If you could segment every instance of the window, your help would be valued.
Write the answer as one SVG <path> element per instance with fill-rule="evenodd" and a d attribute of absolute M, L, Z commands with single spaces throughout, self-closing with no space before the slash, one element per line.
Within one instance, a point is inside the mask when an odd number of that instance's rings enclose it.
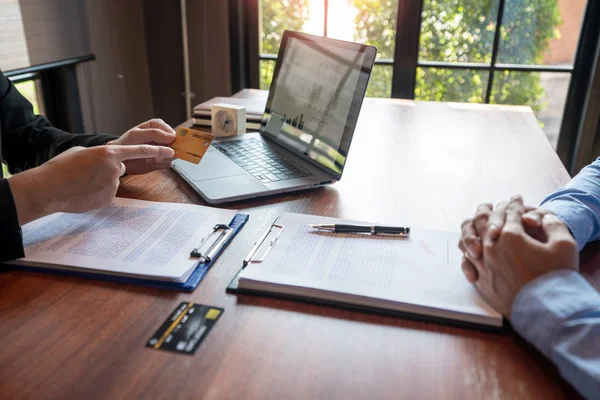
<path fill-rule="evenodd" d="M 398 85 L 408 85 L 408 91 L 418 100 L 510 104 L 531 106 L 552 145 L 556 147 L 587 0 L 402 0 L 328 0 L 260 0 L 259 37 L 260 88 L 268 90 L 282 33 L 286 29 L 290 29 L 374 45 L 378 48 L 378 56 L 367 91 L 367 97 L 392 97 L 392 88 Z M 415 81 L 407 83 L 394 81 L 401 79 L 394 57 L 396 41 L 399 36 L 396 25 L 399 17 L 399 5 L 417 10 L 420 25 L 415 34 L 418 38 L 418 52 L 413 56 L 406 53 L 406 59 L 415 58 L 408 73 Z M 411 22 L 402 24 L 411 28 Z"/>
<path fill-rule="evenodd" d="M 43 100 L 41 91 L 41 87 L 39 77 L 37 74 L 25 74 L 21 75 L 13 76 L 9 78 L 14 84 L 18 91 L 32 104 L 33 108 L 34 114 L 44 114 Z"/>
<path fill-rule="evenodd" d="M 370 97 L 390 97 L 391 95 L 396 29 L 396 17 L 398 10 L 398 0 L 383 1 L 379 0 L 261 0 L 260 33 L 260 89 L 268 89 L 270 84 L 283 31 L 288 29 L 350 41 L 373 45 L 378 48 L 377 59 L 370 80 L 366 95 Z"/>
<path fill-rule="evenodd" d="M 424 0 L 423 5 L 415 98 L 425 100 L 477 102 L 524 105 L 531 106 L 552 145 L 556 147 L 585 8 L 587 0 L 484 0 L 472 1 Z"/>
<path fill-rule="evenodd" d="M 43 101 L 41 95 L 41 88 L 38 74 L 27 73 L 27 74 L 13 76 L 9 78 L 14 84 L 18 91 L 32 104 L 34 113 L 39 114 L 43 113 Z M 10 176 L 7 166 L 2 162 L 2 173 L 5 178 Z"/>

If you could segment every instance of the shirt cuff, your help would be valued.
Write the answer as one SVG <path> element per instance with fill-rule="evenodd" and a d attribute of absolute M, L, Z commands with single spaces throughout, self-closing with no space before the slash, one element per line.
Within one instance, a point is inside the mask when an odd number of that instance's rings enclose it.
<path fill-rule="evenodd" d="M 600 293 L 578 272 L 571 270 L 559 270 L 544 275 L 530 282 L 522 288 L 513 302 L 511 316 L 511 322 L 514 330 L 531 343 L 547 357 L 551 359 L 552 346 L 555 338 L 563 322 L 582 312 L 597 308 L 600 303 Z"/>
<path fill-rule="evenodd" d="M 591 210 L 587 207 L 580 207 L 580 203 L 577 199 L 570 196 L 564 197 L 560 197 L 565 189 L 563 188 L 552 194 L 541 203 L 540 208 L 552 211 L 568 228 L 576 241 L 579 251 L 586 245 L 593 233 L 595 228 L 594 223 L 596 219 Z"/>
<path fill-rule="evenodd" d="M 24 252 L 21 228 L 19 224 L 17 211 L 11 189 L 7 179 L 0 179 L 0 186 L 0 262 L 12 260 L 24 257 Z"/>

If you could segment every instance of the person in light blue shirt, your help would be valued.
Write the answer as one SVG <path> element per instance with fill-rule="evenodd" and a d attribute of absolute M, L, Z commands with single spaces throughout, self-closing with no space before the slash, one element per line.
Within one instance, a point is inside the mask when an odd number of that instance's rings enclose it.
<path fill-rule="evenodd" d="M 579 252 L 588 242 L 600 239 L 600 158 L 584 169 L 564 187 L 549 195 L 538 208 L 524 206 L 521 197 L 517 196 L 493 208 L 491 204 L 480 204 L 474 217 L 463 222 L 459 247 L 464 254 L 462 268 L 468 280 L 472 281 L 489 303 L 511 321 L 514 330 L 531 343 L 555 364 L 562 376 L 575 387 L 580 394 L 589 399 L 600 399 L 600 293 L 579 272 Z"/>

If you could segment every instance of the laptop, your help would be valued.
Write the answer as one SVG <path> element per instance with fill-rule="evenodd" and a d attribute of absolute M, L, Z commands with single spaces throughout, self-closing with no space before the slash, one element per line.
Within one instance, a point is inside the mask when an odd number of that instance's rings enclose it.
<path fill-rule="evenodd" d="M 215 140 L 199 165 L 176 159 L 172 167 L 210 204 L 216 204 L 242 200 L 307 189 L 333 183 L 341 179 L 359 114 L 377 51 L 375 47 L 285 30 L 282 40 L 266 105 L 259 132 L 250 133 Z"/>

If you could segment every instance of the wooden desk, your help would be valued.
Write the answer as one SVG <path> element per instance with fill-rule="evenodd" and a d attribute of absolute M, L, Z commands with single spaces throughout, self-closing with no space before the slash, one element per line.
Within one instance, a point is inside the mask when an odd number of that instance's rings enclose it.
<path fill-rule="evenodd" d="M 0 337 L 4 338 L 0 356 L 0 391 L 2 397 L 95 398 L 262 398 L 477 399 L 533 398 L 556 399 L 577 396 L 546 360 L 516 336 L 493 334 L 415 321 L 257 297 L 227 295 L 224 291 L 252 244 L 274 218 L 284 211 L 311 213 L 363 220 L 397 222 L 416 227 L 458 231 L 461 220 L 472 215 L 477 204 L 485 201 L 498 202 L 520 192 L 529 203 L 535 203 L 570 179 L 529 108 L 367 99 L 364 104 L 343 179 L 331 187 L 234 205 L 251 215 L 250 221 L 228 248 L 196 291 L 190 294 L 141 287 L 22 272 L 0 273 Z M 148 349 L 145 342 L 181 300 L 225 307 L 224 315 L 193 357 Z M 173 171 L 165 171 L 124 179 L 118 195 L 137 199 L 205 204 Z"/>

